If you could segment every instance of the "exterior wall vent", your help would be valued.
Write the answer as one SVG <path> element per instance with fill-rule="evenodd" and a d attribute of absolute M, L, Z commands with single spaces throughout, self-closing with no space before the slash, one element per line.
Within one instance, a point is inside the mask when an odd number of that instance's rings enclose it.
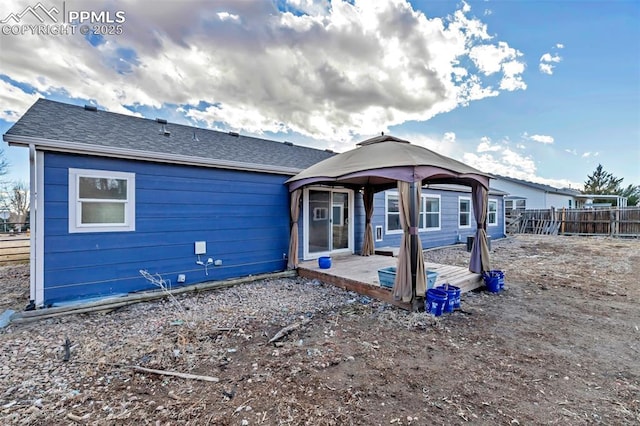
<path fill-rule="evenodd" d="M 293 143 L 288 141 L 286 141 L 285 140 L 284 145 L 290 146 L 293 146 Z"/>
<path fill-rule="evenodd" d="M 97 107 L 92 105 L 84 105 L 84 109 L 88 111 L 96 112 L 97 111 Z"/>
<path fill-rule="evenodd" d="M 166 125 L 167 124 L 167 120 L 166 119 L 156 118 L 156 122 L 160 124 Z"/>
<path fill-rule="evenodd" d="M 159 133 L 162 135 L 169 137 L 171 133 L 170 132 L 167 128 L 165 124 L 163 124 L 161 128 Z"/>
<path fill-rule="evenodd" d="M 239 133 L 238 132 L 234 132 L 231 131 L 227 133 L 230 134 L 228 135 L 235 137 L 239 137 Z"/>
<path fill-rule="evenodd" d="M 334 153 L 334 151 L 330 149 L 325 149 L 325 152 L 330 153 Z"/>

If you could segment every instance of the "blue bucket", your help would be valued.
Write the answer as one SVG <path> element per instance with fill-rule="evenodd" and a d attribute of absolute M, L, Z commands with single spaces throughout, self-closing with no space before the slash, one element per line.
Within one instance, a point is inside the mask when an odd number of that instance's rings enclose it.
<path fill-rule="evenodd" d="M 461 288 L 448 284 L 444 284 L 437 287 L 436 288 L 443 291 L 447 293 L 447 303 L 444 310 L 446 312 L 453 312 L 456 308 L 460 308 L 461 300 Z"/>
<path fill-rule="evenodd" d="M 495 293 L 499 292 L 502 288 L 504 284 L 504 275 L 501 271 L 497 271 L 493 270 L 488 272 L 483 272 L 483 276 L 485 284 L 488 290 L 489 291 Z"/>
<path fill-rule="evenodd" d="M 438 272 L 432 271 L 427 270 L 426 273 L 426 287 L 427 289 L 431 289 L 435 287 L 435 283 L 438 276 Z"/>
<path fill-rule="evenodd" d="M 331 268 L 331 257 L 327 256 L 323 256 L 318 258 L 318 264 L 320 269 L 327 269 Z"/>
<path fill-rule="evenodd" d="M 504 287 L 504 272 L 500 270 L 493 270 L 489 272 L 492 274 L 498 276 L 499 286 L 501 291 Z"/>
<path fill-rule="evenodd" d="M 425 311 L 436 316 L 442 315 L 445 305 L 447 301 L 447 293 L 441 290 L 435 289 L 428 289 L 426 293 L 425 306 Z"/>

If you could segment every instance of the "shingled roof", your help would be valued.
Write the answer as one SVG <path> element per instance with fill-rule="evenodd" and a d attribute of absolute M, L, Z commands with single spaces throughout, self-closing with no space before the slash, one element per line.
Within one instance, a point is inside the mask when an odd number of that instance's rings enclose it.
<path fill-rule="evenodd" d="M 500 175 L 493 175 L 493 178 L 497 180 L 502 180 L 511 182 L 526 186 L 550 193 L 554 193 L 563 195 L 574 196 L 582 194 L 579 190 L 570 188 L 557 188 L 549 185 L 541 184 L 524 180 L 509 177 Z"/>
<path fill-rule="evenodd" d="M 125 157 L 144 160 L 182 163 L 225 167 L 293 174 L 333 155 L 332 152 L 292 144 L 245 136 L 230 132 L 228 133 L 115 113 L 43 99 L 39 99 L 2 137 L 11 145 L 26 146 L 33 143 L 37 148 L 98 155 Z"/>

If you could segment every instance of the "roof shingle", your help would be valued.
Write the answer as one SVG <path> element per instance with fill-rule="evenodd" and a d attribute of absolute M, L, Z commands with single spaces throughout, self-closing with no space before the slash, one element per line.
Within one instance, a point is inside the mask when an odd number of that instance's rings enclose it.
<path fill-rule="evenodd" d="M 153 160 L 154 153 L 188 156 L 214 160 L 231 161 L 277 167 L 304 169 L 333 155 L 332 152 L 286 143 L 171 123 L 164 125 L 154 120 L 98 110 L 94 112 L 83 107 L 40 98 L 7 132 L 6 135 L 31 137 L 66 142 L 78 143 L 100 147 L 119 148 L 147 152 L 149 160 Z M 165 128 L 171 135 L 164 135 Z"/>

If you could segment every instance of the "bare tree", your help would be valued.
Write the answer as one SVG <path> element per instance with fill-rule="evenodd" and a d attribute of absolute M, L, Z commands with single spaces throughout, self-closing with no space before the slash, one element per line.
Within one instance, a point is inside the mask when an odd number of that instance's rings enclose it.
<path fill-rule="evenodd" d="M 2 203 L 3 208 L 14 214 L 18 223 L 18 231 L 21 232 L 23 227 L 23 223 L 26 221 L 30 207 L 30 200 L 29 185 L 23 181 L 16 181 L 9 184 L 3 192 Z"/>
<path fill-rule="evenodd" d="M 4 154 L 4 150 L 0 148 L 0 176 L 5 175 L 8 171 L 10 165 Z"/>

